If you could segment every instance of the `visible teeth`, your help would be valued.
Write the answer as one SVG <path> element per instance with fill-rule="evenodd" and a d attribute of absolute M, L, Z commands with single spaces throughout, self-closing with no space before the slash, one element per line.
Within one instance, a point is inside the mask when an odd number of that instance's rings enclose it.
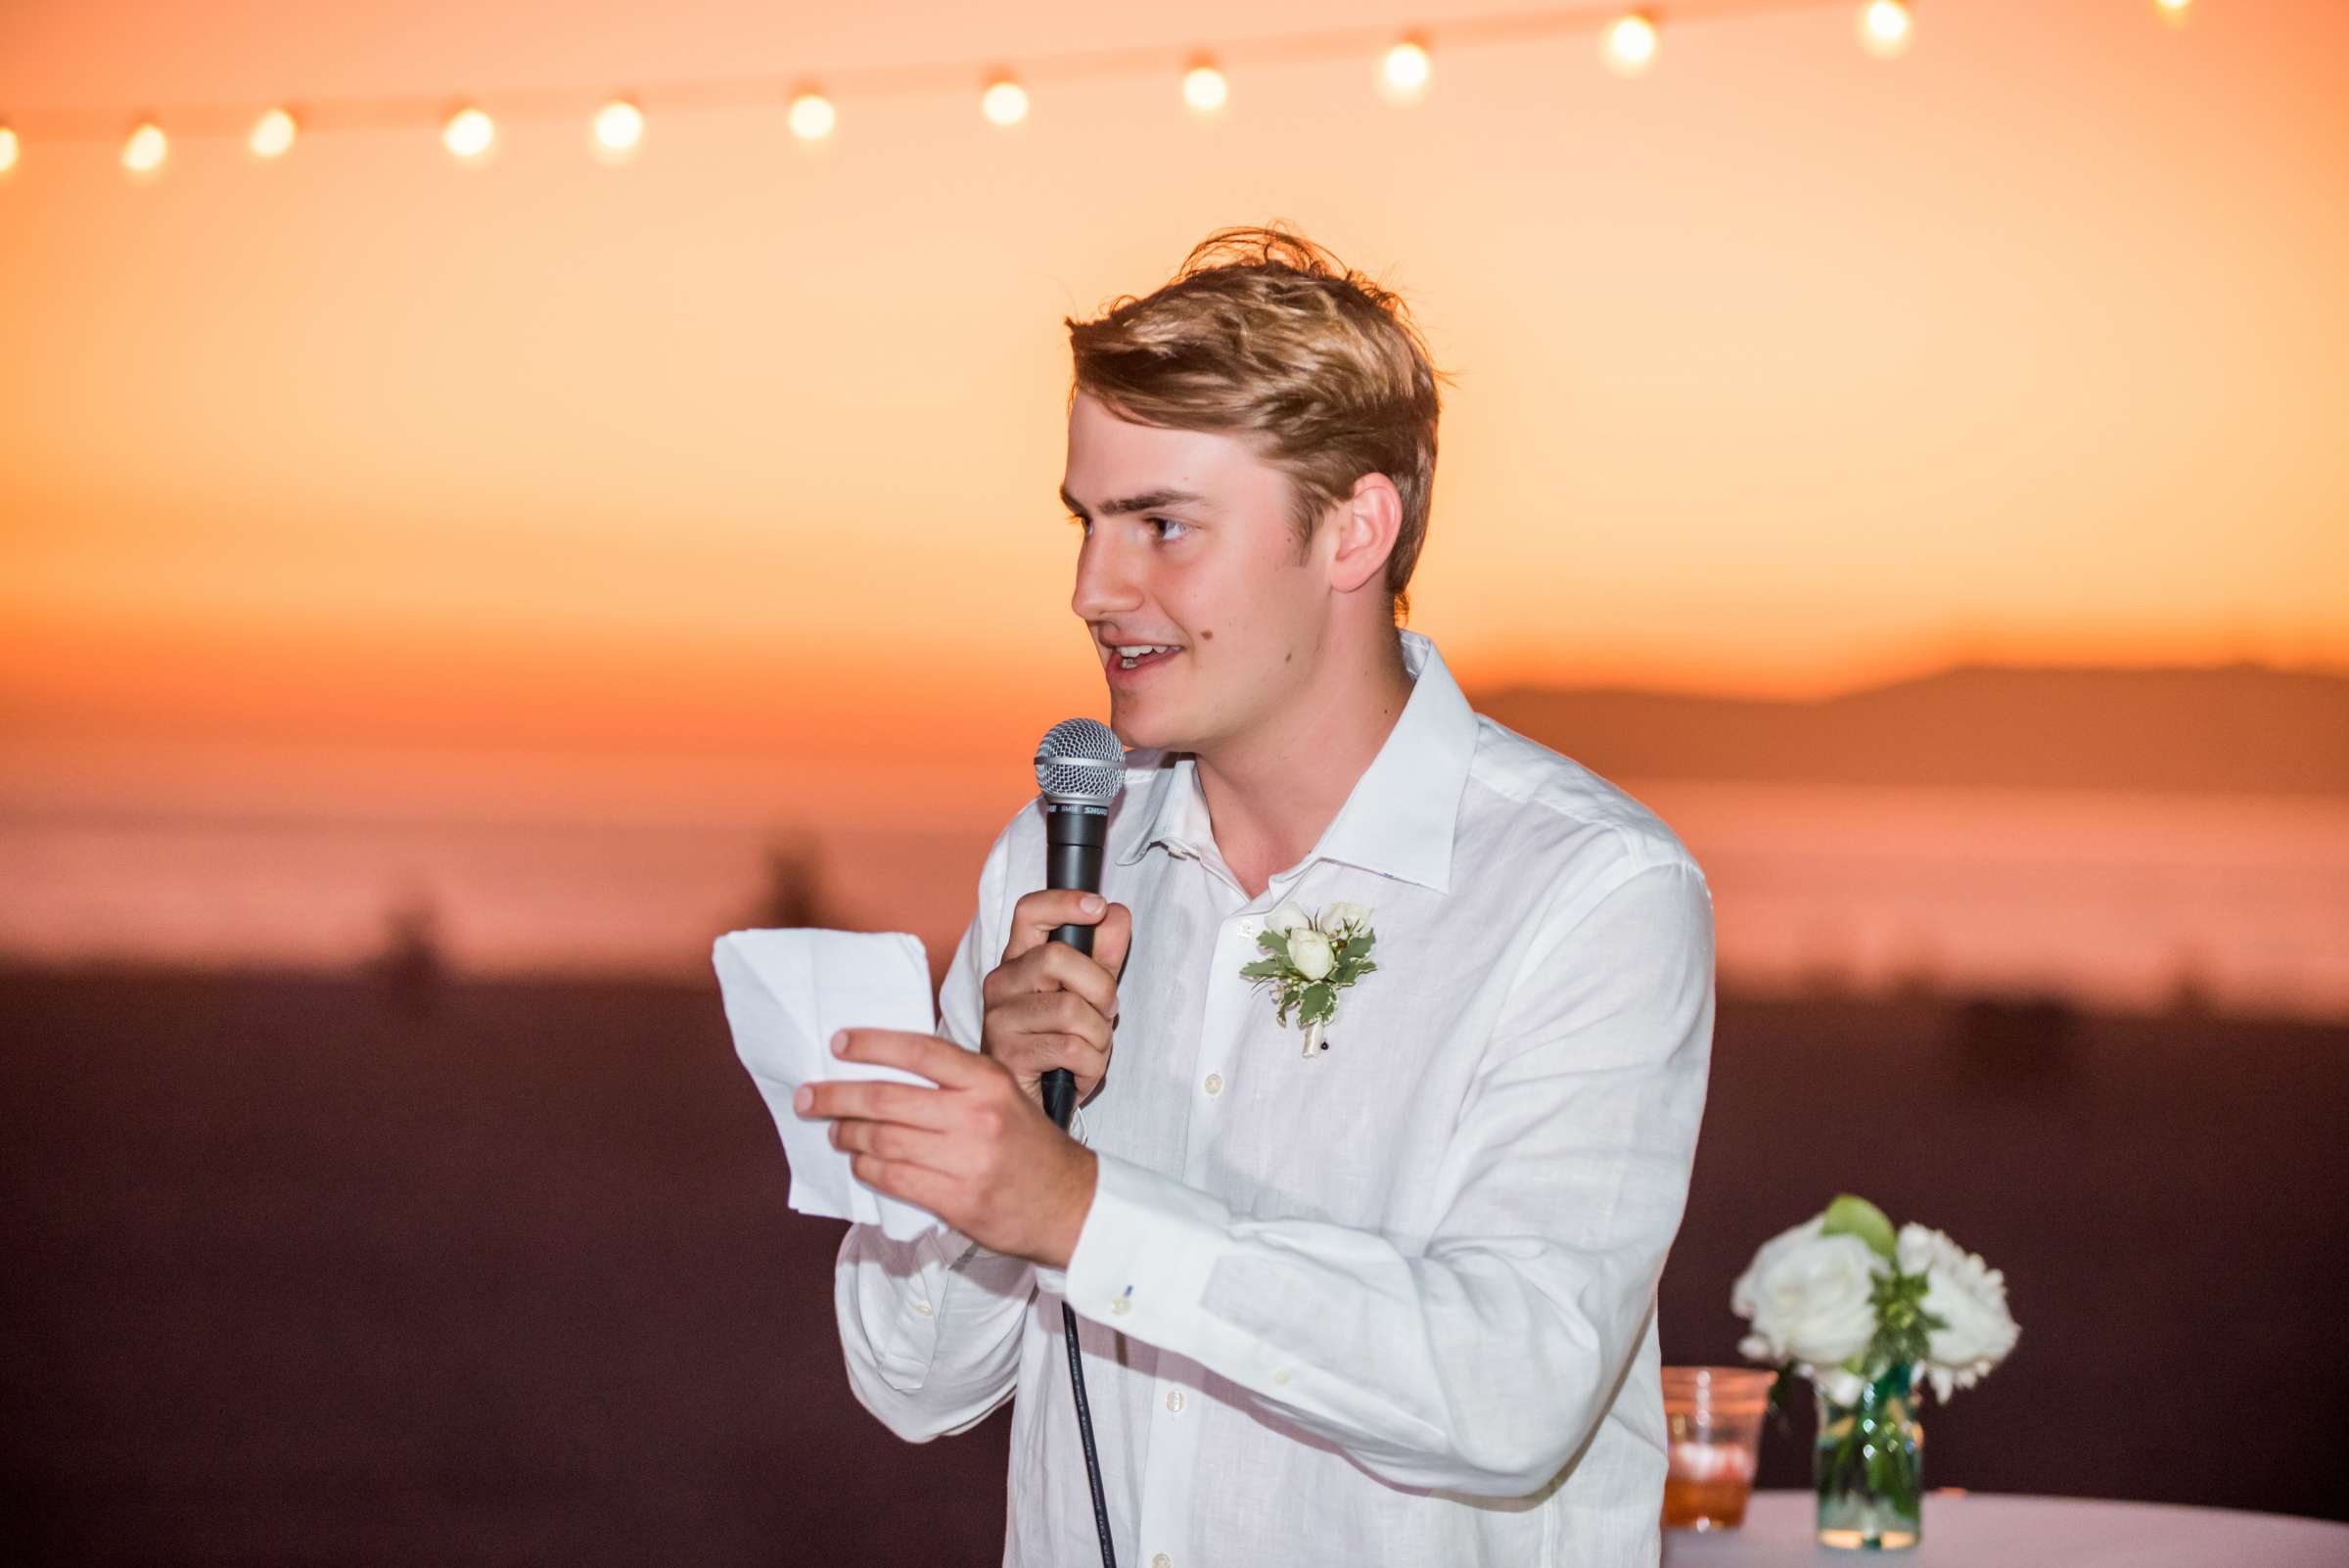
<path fill-rule="evenodd" d="M 1115 650 L 1121 657 L 1130 660 L 1142 657 L 1152 653 L 1164 651 L 1175 651 L 1172 645 L 1118 645 Z"/>

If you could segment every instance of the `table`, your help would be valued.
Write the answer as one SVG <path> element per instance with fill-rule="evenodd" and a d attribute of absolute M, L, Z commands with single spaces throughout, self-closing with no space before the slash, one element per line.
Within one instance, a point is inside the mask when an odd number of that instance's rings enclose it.
<path fill-rule="evenodd" d="M 2277 1514 L 2167 1504 L 1976 1493 L 1926 1494 L 1922 1514 L 1923 1540 L 1914 1549 L 1873 1553 L 1821 1548 L 1814 1539 L 1816 1498 L 1810 1491 L 1756 1491 L 1740 1529 L 1716 1533 L 1666 1531 L 1662 1562 L 1669 1568 L 1731 1565 L 1735 1568 L 1825 1568 L 1834 1564 L 1910 1568 L 2349 1568 L 2349 1525 Z"/>

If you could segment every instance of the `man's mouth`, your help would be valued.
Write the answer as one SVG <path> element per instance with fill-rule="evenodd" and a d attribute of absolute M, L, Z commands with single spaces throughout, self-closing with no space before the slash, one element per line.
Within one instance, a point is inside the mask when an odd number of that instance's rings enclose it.
<path fill-rule="evenodd" d="M 1183 650 L 1177 645 L 1128 644 L 1113 646 L 1110 650 L 1113 667 L 1126 671 L 1148 668 L 1167 662 Z"/>

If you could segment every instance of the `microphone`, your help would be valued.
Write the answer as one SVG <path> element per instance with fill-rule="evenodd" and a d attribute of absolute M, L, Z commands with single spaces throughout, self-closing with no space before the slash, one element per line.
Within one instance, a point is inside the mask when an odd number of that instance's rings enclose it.
<path fill-rule="evenodd" d="M 1093 718 L 1071 718 L 1053 726 L 1036 746 L 1035 769 L 1046 820 L 1048 889 L 1099 893 L 1109 810 L 1125 784 L 1125 750 L 1112 729 Z M 1066 1130 L 1075 1107 L 1075 1081 L 1068 1069 L 1046 1071 L 1039 1085 L 1044 1108 L 1057 1126 Z M 1048 937 L 1091 955 L 1095 927 L 1083 923 L 1058 926 Z"/>
<path fill-rule="evenodd" d="M 1046 818 L 1047 887 L 1099 893 L 1109 809 L 1125 785 L 1125 751 L 1112 729 L 1097 720 L 1074 717 L 1053 726 L 1037 745 L 1034 765 Z M 1084 1381 L 1078 1321 L 1072 1304 L 1063 1297 L 1064 1342 L 1103 1568 L 1116 1568 L 1116 1557 Z M 1067 1130 L 1076 1105 L 1074 1074 L 1063 1068 L 1044 1073 L 1038 1086 L 1043 1107 L 1056 1126 Z M 1048 937 L 1091 955 L 1095 927 L 1071 923 L 1054 929 Z"/>

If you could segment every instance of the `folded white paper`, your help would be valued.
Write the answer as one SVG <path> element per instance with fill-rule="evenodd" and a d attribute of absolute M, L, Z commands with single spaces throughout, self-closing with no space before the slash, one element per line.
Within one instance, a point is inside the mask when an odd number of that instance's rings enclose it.
<path fill-rule="evenodd" d="M 830 1144 L 828 1119 L 801 1117 L 791 1101 L 801 1084 L 853 1078 L 926 1084 L 931 1081 L 896 1068 L 841 1060 L 828 1048 L 831 1036 L 842 1028 L 873 1028 L 931 1034 L 938 1032 L 926 953 L 920 939 L 905 933 L 856 933 L 820 929 L 767 929 L 728 932 L 714 944 L 713 958 L 737 1054 L 752 1077 L 779 1130 L 791 1174 L 787 1204 L 798 1213 L 879 1224 L 892 1239 L 908 1240 L 940 1223 L 928 1211 L 874 1190 L 852 1176 L 850 1154 Z"/>

